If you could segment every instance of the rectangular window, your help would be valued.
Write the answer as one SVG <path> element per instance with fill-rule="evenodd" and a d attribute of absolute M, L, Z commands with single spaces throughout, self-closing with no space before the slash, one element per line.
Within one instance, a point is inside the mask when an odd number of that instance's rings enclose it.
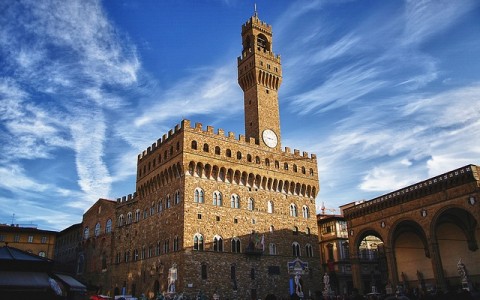
<path fill-rule="evenodd" d="M 33 236 L 28 236 L 28 243 L 33 243 Z"/>
<path fill-rule="evenodd" d="M 15 235 L 14 238 L 14 242 L 19 242 L 20 240 L 20 235 Z"/>
<path fill-rule="evenodd" d="M 42 236 L 41 241 L 42 245 L 43 244 L 47 243 L 47 237 L 46 236 Z"/>
<path fill-rule="evenodd" d="M 238 219 L 236 218 L 234 218 L 234 223 L 237 224 L 238 223 Z"/>
<path fill-rule="evenodd" d="M 197 214 L 197 218 L 200 219 L 202 219 L 202 215 L 201 214 Z"/>
<path fill-rule="evenodd" d="M 202 264 L 201 269 L 201 278 L 203 279 L 207 279 L 207 266 L 206 264 Z"/>
<path fill-rule="evenodd" d="M 5 240 L 5 236 L 4 235 L 0 235 L 0 242 L 6 241 Z"/>

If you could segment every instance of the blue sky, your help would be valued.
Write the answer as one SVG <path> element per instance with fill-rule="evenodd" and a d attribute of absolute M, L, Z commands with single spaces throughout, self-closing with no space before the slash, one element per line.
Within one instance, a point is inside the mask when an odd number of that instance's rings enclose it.
<path fill-rule="evenodd" d="M 184 118 L 240 134 L 244 133 L 242 92 L 237 83 L 236 57 L 241 53 L 241 26 L 253 13 L 254 1 L 239 0 L 145 1 L 99 1 L 81 0 L 57 1 L 8 1 L 0 1 L 0 223 L 14 223 L 39 225 L 41 229 L 60 230 L 81 221 L 83 212 L 99 198 L 113 199 L 135 192 L 136 156 Z M 375 0 L 341 1 L 257 0 L 259 18 L 273 26 L 275 53 L 282 55 L 283 83 L 279 91 L 282 135 L 282 145 L 317 154 L 321 190 L 316 201 L 332 209 L 353 201 L 372 198 L 470 163 L 480 164 L 480 3 L 474 0 L 394 1 Z"/>

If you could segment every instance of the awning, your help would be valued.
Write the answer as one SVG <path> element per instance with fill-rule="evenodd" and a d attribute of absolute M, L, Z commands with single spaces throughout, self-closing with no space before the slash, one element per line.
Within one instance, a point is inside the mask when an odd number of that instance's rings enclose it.
<path fill-rule="evenodd" d="M 49 277 L 47 273 L 41 272 L 30 272 L 8 271 L 0 271 L 0 287 L 3 289 L 7 288 L 10 289 L 22 288 L 29 289 L 39 289 L 50 288 Z"/>
<path fill-rule="evenodd" d="M 66 285 L 68 286 L 70 291 L 77 291 L 86 292 L 86 286 L 81 283 L 74 278 L 68 275 L 55 273 L 54 275 L 59 279 Z"/>

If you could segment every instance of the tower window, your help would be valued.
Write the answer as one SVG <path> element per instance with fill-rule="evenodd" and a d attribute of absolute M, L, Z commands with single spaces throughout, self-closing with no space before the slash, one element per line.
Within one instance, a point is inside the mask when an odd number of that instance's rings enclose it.
<path fill-rule="evenodd" d="M 266 94 L 269 94 L 269 90 L 267 88 L 266 90 Z"/>

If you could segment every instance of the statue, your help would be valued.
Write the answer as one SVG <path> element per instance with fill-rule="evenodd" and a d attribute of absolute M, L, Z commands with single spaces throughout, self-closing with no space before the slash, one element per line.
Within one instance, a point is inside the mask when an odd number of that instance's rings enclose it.
<path fill-rule="evenodd" d="M 294 278 L 295 282 L 295 291 L 298 296 L 302 298 L 303 298 L 304 294 L 303 293 L 302 286 L 300 280 L 300 274 L 297 272 Z"/>
<path fill-rule="evenodd" d="M 461 259 L 460 258 L 457 264 L 457 269 L 459 274 L 462 281 L 462 282 L 467 280 L 467 274 L 465 265 L 463 264 Z"/>

